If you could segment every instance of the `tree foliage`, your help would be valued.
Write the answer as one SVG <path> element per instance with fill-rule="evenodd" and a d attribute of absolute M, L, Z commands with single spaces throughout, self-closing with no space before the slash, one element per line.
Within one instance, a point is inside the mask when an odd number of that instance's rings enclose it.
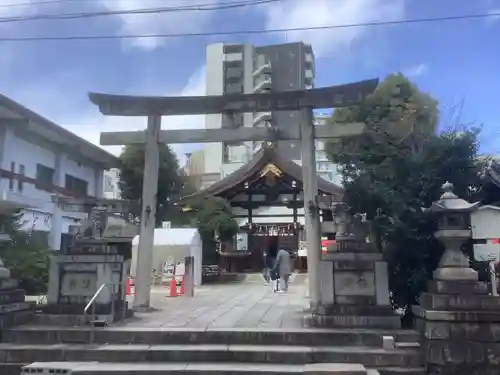
<path fill-rule="evenodd" d="M 20 229 L 20 213 L 0 214 L 0 224 L 3 228 L 3 233 L 9 235 L 10 241 L 0 242 L 0 258 L 4 261 L 5 267 L 9 269 L 11 273 L 11 277 L 18 280 L 21 288 L 25 290 L 28 294 L 36 294 L 45 293 L 47 289 L 49 273 L 49 261 L 50 251 L 48 247 L 46 234 L 34 232 L 30 233 Z"/>
<path fill-rule="evenodd" d="M 446 131 L 438 135 L 437 128 L 439 119 L 438 104 L 432 97 L 419 91 L 417 87 L 400 74 L 388 76 L 361 106 L 335 110 L 332 116 L 332 126 L 345 126 L 350 122 L 365 122 L 367 127 L 366 134 L 356 139 L 336 141 L 326 146 L 332 160 L 340 165 L 345 191 L 345 199 L 354 213 L 365 213 L 372 222 L 379 249 L 384 252 L 390 266 L 390 285 L 394 306 L 405 309 L 417 301 L 439 260 L 442 253 L 442 246 L 432 237 L 436 228 L 434 218 L 421 208 L 427 207 L 440 196 L 442 183 L 449 181 L 455 185 L 455 193 L 474 202 L 481 190 L 480 171 L 481 167 L 476 156 L 478 147 L 477 131 Z"/>
<path fill-rule="evenodd" d="M 217 256 L 216 249 L 215 236 L 218 236 L 221 241 L 231 241 L 239 230 L 239 226 L 233 216 L 230 204 L 223 198 L 208 196 L 199 199 L 191 203 L 191 225 L 197 228 L 201 236 L 203 242 L 204 260 L 210 262 L 216 260 Z"/>
<path fill-rule="evenodd" d="M 193 207 L 196 212 L 194 220 L 196 226 L 200 232 L 202 237 L 213 236 L 214 233 L 217 233 L 221 239 L 226 240 L 231 239 L 237 233 L 239 228 L 237 223 L 233 216 L 230 204 L 222 198 L 209 196 L 201 198 L 201 199 L 193 204 Z"/>
<path fill-rule="evenodd" d="M 174 221 L 179 218 L 179 213 L 176 207 L 172 204 L 182 193 L 184 182 L 183 176 L 179 169 L 178 160 L 168 145 L 160 144 L 159 149 L 159 171 L 157 201 L 156 223 L 158 227 L 162 221 Z M 145 150 L 145 145 L 126 145 L 120 157 L 120 175 L 119 186 L 123 199 L 127 199 L 138 202 L 137 206 L 140 211 L 144 172 Z"/>

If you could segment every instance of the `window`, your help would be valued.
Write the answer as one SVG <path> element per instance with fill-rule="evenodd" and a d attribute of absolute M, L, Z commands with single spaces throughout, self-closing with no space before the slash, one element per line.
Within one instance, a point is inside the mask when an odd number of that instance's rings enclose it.
<path fill-rule="evenodd" d="M 49 188 L 53 186 L 54 185 L 54 181 L 53 181 L 55 170 L 52 168 L 45 166 L 41 164 L 37 164 L 36 178 L 35 185 L 38 188 Z"/>
<path fill-rule="evenodd" d="M 65 179 L 65 188 L 70 192 L 78 196 L 87 196 L 88 188 L 88 182 L 68 174 L 66 174 Z"/>
<path fill-rule="evenodd" d="M 21 164 L 19 166 L 18 186 L 18 191 L 21 192 L 23 191 L 23 185 L 25 173 L 25 166 Z"/>
<path fill-rule="evenodd" d="M 13 191 L 12 190 L 14 189 L 15 171 L 15 162 L 11 162 L 11 166 L 10 170 L 11 174 L 9 182 L 9 190 Z"/>

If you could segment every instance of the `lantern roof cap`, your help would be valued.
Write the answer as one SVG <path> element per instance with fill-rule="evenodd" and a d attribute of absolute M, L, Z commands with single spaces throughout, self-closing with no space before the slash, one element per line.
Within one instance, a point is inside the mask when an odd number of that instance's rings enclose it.
<path fill-rule="evenodd" d="M 471 203 L 465 200 L 458 197 L 453 191 L 454 185 L 448 181 L 442 186 L 443 193 L 440 198 L 438 202 L 433 202 L 430 210 L 434 212 L 468 212 L 473 211 L 479 207 L 480 202 Z"/>

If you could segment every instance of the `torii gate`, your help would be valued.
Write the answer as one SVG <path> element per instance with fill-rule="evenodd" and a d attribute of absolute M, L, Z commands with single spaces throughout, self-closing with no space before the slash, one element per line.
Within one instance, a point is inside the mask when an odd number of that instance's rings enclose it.
<path fill-rule="evenodd" d="M 150 308 L 151 273 L 154 238 L 159 157 L 158 144 L 263 141 L 271 141 L 301 139 L 305 221 L 309 283 L 309 295 L 311 308 L 316 309 L 320 302 L 320 277 L 318 270 L 321 254 L 320 242 L 321 230 L 316 199 L 318 192 L 315 152 L 315 139 L 350 137 L 360 135 L 364 129 L 364 124 L 357 123 L 335 127 L 325 126 L 316 128 L 313 123 L 313 109 L 351 106 L 358 104 L 374 91 L 378 84 L 378 78 L 344 85 L 321 88 L 317 89 L 253 94 L 240 94 L 212 96 L 176 97 L 152 97 L 113 95 L 94 93 L 89 94 L 90 101 L 98 106 L 101 114 L 115 116 L 148 116 L 148 123 L 146 131 L 101 132 L 100 145 L 146 144 L 140 234 L 136 278 L 136 297 L 134 301 L 134 309 Z M 215 114 L 234 112 L 294 111 L 300 109 L 302 118 L 300 126 L 283 129 L 270 128 L 206 129 L 182 130 L 161 130 L 161 116 Z"/>

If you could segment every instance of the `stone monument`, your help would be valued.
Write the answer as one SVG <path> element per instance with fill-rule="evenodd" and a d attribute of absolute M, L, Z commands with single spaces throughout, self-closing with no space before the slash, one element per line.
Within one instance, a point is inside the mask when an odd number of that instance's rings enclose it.
<path fill-rule="evenodd" d="M 428 287 L 428 291 L 420 296 L 420 306 L 414 306 L 413 311 L 416 317 L 416 326 L 422 337 L 422 347 L 425 357 L 429 374 L 458 375 L 491 375 L 500 373 L 500 298 L 489 295 L 487 284 L 478 282 L 478 274 L 470 266 L 467 258 L 462 251 L 462 246 L 471 236 L 470 213 L 479 207 L 479 203 L 470 203 L 456 196 L 453 192 L 453 185 L 447 182 L 443 187 L 443 193 L 439 201 L 432 204 L 430 210 L 436 213 L 438 221 L 438 229 L 435 236 L 445 247 L 444 253 Z"/>
<path fill-rule="evenodd" d="M 383 259 L 383 255 L 376 248 L 375 244 L 368 242 L 367 238 L 369 233 L 368 224 L 359 216 L 353 217 L 348 211 L 347 205 L 342 202 L 334 202 L 329 205 L 333 212 L 334 223 L 336 230 L 336 244 L 329 246 L 328 250 L 322 257 L 321 267 L 322 299 L 319 309 L 314 315 L 312 320 L 314 325 L 327 327 L 400 328 L 401 324 L 400 317 L 395 314 L 390 304 L 387 263 Z"/>
<path fill-rule="evenodd" d="M 87 214 L 87 218 L 76 231 L 73 244 L 69 246 L 58 255 L 52 256 L 47 300 L 48 304 L 42 311 L 46 314 L 65 315 L 69 324 L 79 324 L 84 322 L 84 308 L 100 287 L 106 285 L 95 301 L 95 315 L 94 320 L 107 323 L 123 318 L 129 314 L 125 293 L 125 282 L 128 276 L 129 264 L 124 255 L 120 250 L 120 244 L 124 241 L 130 244 L 133 238 L 137 233 L 137 228 L 133 225 L 129 225 L 129 232 L 119 231 L 114 228 L 109 228 L 109 214 L 115 212 L 123 212 L 127 206 L 127 201 L 103 200 L 89 202 L 85 200 L 72 201 L 68 198 L 58 198 L 58 203 L 83 207 Z M 63 322 L 62 316 L 55 316 L 56 322 Z"/>

